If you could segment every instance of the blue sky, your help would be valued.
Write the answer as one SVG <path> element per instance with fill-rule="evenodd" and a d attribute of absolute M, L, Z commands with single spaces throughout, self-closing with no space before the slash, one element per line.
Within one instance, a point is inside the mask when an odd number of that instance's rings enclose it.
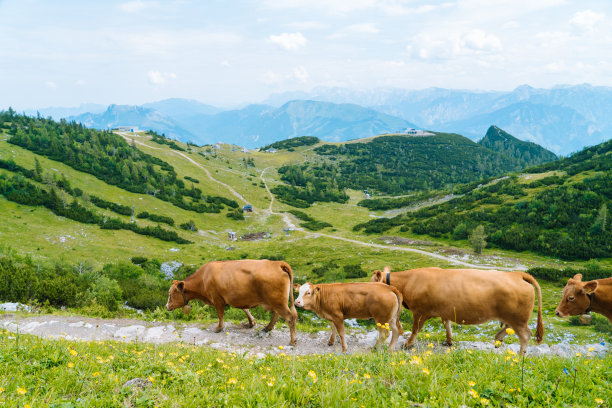
<path fill-rule="evenodd" d="M 262 100 L 272 93 L 297 90 L 310 90 L 318 86 L 335 86 L 363 89 L 382 87 L 420 89 L 434 86 L 461 89 L 510 90 L 521 84 L 547 88 L 560 84 L 590 83 L 612 87 L 612 2 L 605 0 L 450 0 L 446 1 L 356 0 L 163 1 L 135 0 L 124 1 L 0 0 L 0 108 L 12 107 L 21 109 L 76 105 L 87 102 L 101 103 L 138 104 L 173 97 L 189 98 L 212 104 L 225 106 Z"/>

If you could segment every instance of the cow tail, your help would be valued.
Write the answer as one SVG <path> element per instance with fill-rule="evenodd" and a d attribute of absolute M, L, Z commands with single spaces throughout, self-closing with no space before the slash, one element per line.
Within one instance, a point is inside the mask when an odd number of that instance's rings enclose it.
<path fill-rule="evenodd" d="M 536 340 L 539 345 L 542 342 L 544 333 L 544 327 L 542 319 L 542 297 L 541 290 L 540 286 L 535 278 L 529 274 L 522 272 L 523 280 L 529 283 L 535 287 L 537 291 L 538 297 L 538 312 L 537 317 L 536 336 Z"/>
<path fill-rule="evenodd" d="M 286 273 L 287 273 L 290 279 L 289 294 L 290 301 L 291 305 L 290 307 L 292 312 L 296 312 L 297 313 L 295 308 L 293 290 L 293 273 L 291 268 L 289 264 L 285 262 L 281 262 L 281 269 Z"/>

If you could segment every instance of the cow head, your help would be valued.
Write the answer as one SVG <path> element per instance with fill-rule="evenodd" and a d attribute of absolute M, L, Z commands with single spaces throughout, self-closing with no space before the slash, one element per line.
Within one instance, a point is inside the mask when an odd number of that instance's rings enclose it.
<path fill-rule="evenodd" d="M 294 290 L 300 294 L 295 301 L 295 306 L 302 307 L 307 310 L 311 310 L 314 303 L 320 292 L 320 287 L 312 284 L 308 282 L 303 285 L 294 284 Z"/>
<path fill-rule="evenodd" d="M 562 298 L 558 306 L 555 311 L 556 315 L 560 317 L 565 317 L 583 314 L 589 307 L 591 303 L 590 299 L 588 295 L 596 290 L 598 285 L 597 281 L 582 282 L 582 275 L 577 273 L 574 277 L 569 279 L 563 290 Z"/>
<path fill-rule="evenodd" d="M 166 307 L 168 311 L 169 311 L 185 306 L 184 285 L 184 281 L 180 281 L 174 280 L 169 290 L 169 294 L 168 301 Z"/>
<path fill-rule="evenodd" d="M 382 272 L 379 270 L 375 270 L 372 276 L 371 281 L 372 282 L 384 282 L 387 273 L 390 273 L 390 267 L 386 266 Z"/>

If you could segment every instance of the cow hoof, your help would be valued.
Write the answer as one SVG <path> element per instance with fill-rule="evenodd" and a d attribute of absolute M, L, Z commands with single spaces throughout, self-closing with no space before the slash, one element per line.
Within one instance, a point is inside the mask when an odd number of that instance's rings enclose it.
<path fill-rule="evenodd" d="M 267 328 L 269 327 L 265 327 L 261 329 L 262 334 L 263 333 L 267 333 L 271 331 L 272 329 Z"/>
<path fill-rule="evenodd" d="M 253 323 L 249 322 L 246 322 L 242 324 L 243 327 L 248 328 L 253 328 L 255 325 L 254 321 Z"/>
<path fill-rule="evenodd" d="M 449 347 L 453 346 L 453 342 L 444 341 L 442 344 L 443 345 Z"/>
<path fill-rule="evenodd" d="M 224 328 L 222 327 L 218 327 L 215 329 L 215 333 L 217 333 L 221 332 Z"/>
<path fill-rule="evenodd" d="M 290 341 L 289 345 L 292 346 L 294 346 L 295 348 L 297 341 L 295 340 L 291 341 Z"/>
<path fill-rule="evenodd" d="M 328 342 L 328 346 L 332 346 L 336 343 L 333 342 Z"/>
<path fill-rule="evenodd" d="M 411 350 L 414 346 L 414 344 L 406 345 L 408 344 L 404 343 L 401 348 L 404 350 Z"/>

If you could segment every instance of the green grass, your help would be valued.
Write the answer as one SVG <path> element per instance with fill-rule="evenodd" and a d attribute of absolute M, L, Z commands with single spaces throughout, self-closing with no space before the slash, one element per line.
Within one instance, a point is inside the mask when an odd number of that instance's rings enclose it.
<path fill-rule="evenodd" d="M 371 407 L 378 406 L 403 407 L 418 404 L 431 407 L 466 406 L 609 406 L 611 400 L 612 356 L 600 357 L 586 356 L 567 359 L 555 357 L 528 357 L 522 360 L 515 355 L 451 350 L 447 353 L 368 352 L 363 354 L 302 356 L 294 355 L 289 351 L 259 359 L 249 356 L 180 344 L 155 345 L 139 343 L 101 342 L 74 342 L 62 340 L 51 340 L 2 332 L 0 336 L 0 403 L 7 406 L 56 407 L 116 407 L 131 406 L 146 407 L 251 406 Z M 142 378 L 148 385 L 141 389 L 123 386 L 125 381 Z"/>

